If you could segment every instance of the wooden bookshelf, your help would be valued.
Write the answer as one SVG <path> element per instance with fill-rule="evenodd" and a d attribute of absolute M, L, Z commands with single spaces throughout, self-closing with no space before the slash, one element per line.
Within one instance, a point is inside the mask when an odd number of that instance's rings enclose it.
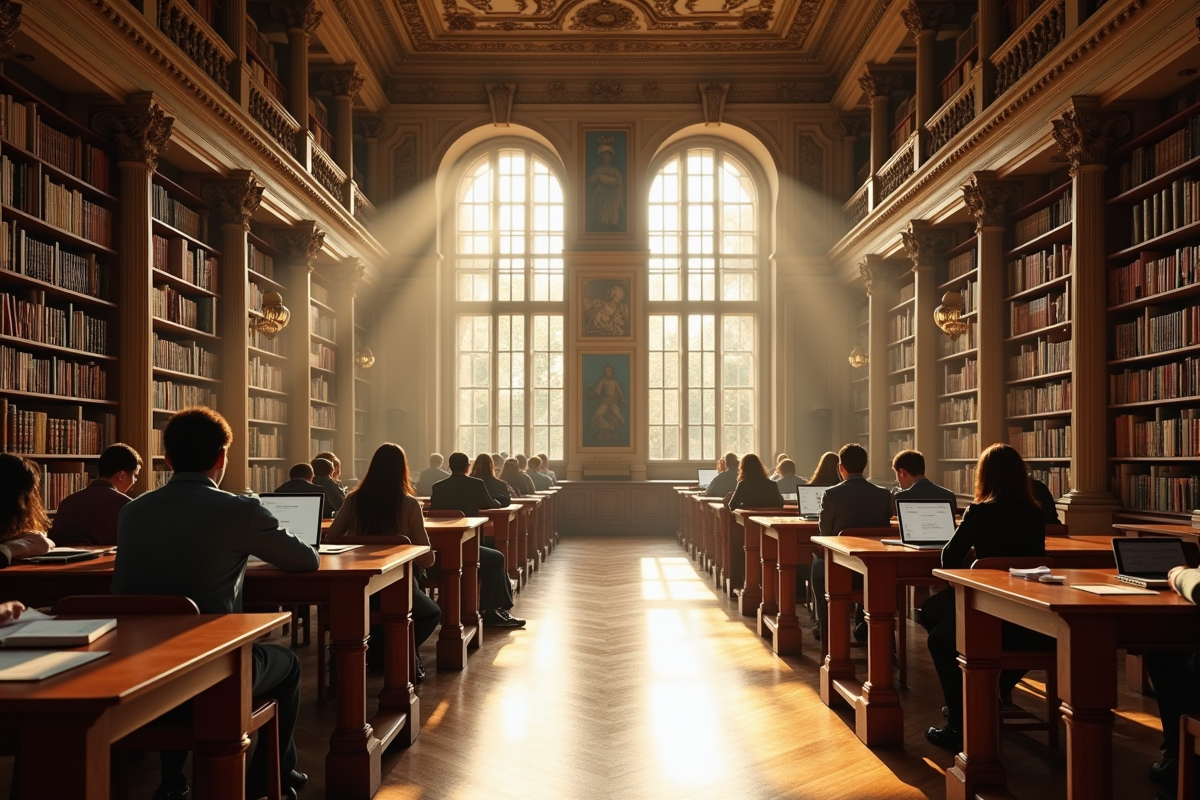
<path fill-rule="evenodd" d="M 976 328 L 978 305 L 978 273 L 976 236 L 971 235 L 946 252 L 938 289 L 942 293 L 959 292 L 963 299 L 963 317 L 968 324 L 967 331 L 954 340 L 942 334 L 938 341 L 938 362 L 941 366 L 938 402 L 939 460 L 943 465 L 940 476 L 940 483 L 964 498 L 973 495 L 974 463 L 978 453 L 978 346 Z"/>
<path fill-rule="evenodd" d="M 248 350 L 248 393 L 249 437 L 247 449 L 251 490 L 256 492 L 271 491 L 287 480 L 289 464 L 288 428 L 291 423 L 292 402 L 288 389 L 286 337 L 281 335 L 271 338 L 252 329 Z M 247 236 L 246 276 L 250 310 L 261 314 L 264 294 L 271 291 L 286 293 L 287 288 L 276 268 L 277 250 L 263 238 L 251 231 Z"/>
<path fill-rule="evenodd" d="M 331 281 L 319 274 L 313 274 L 309 307 L 311 331 L 309 349 L 310 385 L 308 408 L 310 435 L 310 458 L 320 451 L 336 451 L 336 434 L 340 415 L 348 410 L 338 407 L 337 370 L 350 368 L 348 364 L 338 363 L 352 354 L 341 352 L 337 339 L 337 314 L 331 302 Z"/>
<path fill-rule="evenodd" d="M 899 451 L 915 448 L 916 404 L 915 361 L 916 357 L 915 283 L 914 275 L 911 271 L 901 277 L 896 286 L 898 303 L 889 310 L 887 315 L 888 405 L 886 412 L 888 416 L 888 460 Z"/>
<path fill-rule="evenodd" d="M 360 478 L 364 475 L 368 464 L 377 443 L 370 438 L 372 403 L 372 377 L 374 373 L 374 365 L 367 370 L 358 363 L 358 353 L 367 344 L 366 339 L 371 322 L 366 305 L 356 294 L 354 301 L 354 322 L 355 348 L 353 353 L 355 386 L 354 403 L 354 445 L 355 475 Z M 363 293 L 364 289 L 360 287 L 359 294 Z"/>
<path fill-rule="evenodd" d="M 869 369 L 865 366 L 857 368 L 847 365 L 850 394 L 851 421 L 853 440 L 870 452 L 870 431 L 871 403 Z M 870 349 L 870 305 L 868 296 L 864 295 L 853 300 L 855 312 L 853 326 L 850 332 L 851 349 L 857 347 L 869 357 Z"/>

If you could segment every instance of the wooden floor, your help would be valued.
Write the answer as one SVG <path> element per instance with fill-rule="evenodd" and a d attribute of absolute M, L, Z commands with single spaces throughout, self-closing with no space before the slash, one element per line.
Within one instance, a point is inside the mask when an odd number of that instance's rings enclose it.
<path fill-rule="evenodd" d="M 420 688 L 422 733 L 414 746 L 385 755 L 382 800 L 488 799 L 577 800 L 808 798 L 815 800 L 944 797 L 942 772 L 953 758 L 924 741 L 922 730 L 940 722 L 941 699 L 925 647 L 925 632 L 911 625 L 909 640 L 910 688 L 902 691 L 907 724 L 905 747 L 868 749 L 854 737 L 849 712 L 834 713 L 822 704 L 817 693 L 817 644 L 806 636 L 803 657 L 775 657 L 729 601 L 715 593 L 672 538 L 567 538 L 520 596 L 515 613 L 530 620 L 526 630 L 488 634 L 464 672 L 436 673 L 431 639 L 422 654 L 431 674 Z M 1160 736 L 1153 701 L 1123 692 L 1114 740 L 1117 798 L 1154 798 L 1144 769 L 1157 755 Z M 1004 738 L 1004 754 L 1014 795 L 1038 800 L 1065 796 L 1064 759 L 1030 737 L 1012 733 Z M 317 706 L 312 688 L 316 652 L 310 647 L 298 649 L 306 674 L 299 766 L 313 778 L 300 797 L 315 800 L 324 796 L 323 761 L 334 713 L 333 703 Z M 136 764 L 136 798 L 149 797 L 157 779 L 157 757 Z M 1018 690 L 1018 703 L 1038 709 L 1039 697 Z"/>

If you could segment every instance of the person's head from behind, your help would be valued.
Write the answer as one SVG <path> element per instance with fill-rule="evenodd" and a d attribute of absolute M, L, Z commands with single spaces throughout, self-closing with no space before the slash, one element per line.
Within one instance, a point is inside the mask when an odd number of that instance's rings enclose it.
<path fill-rule="evenodd" d="M 122 443 L 118 443 L 107 447 L 100 457 L 98 464 L 98 473 L 100 477 L 109 481 L 119 492 L 126 493 L 134 484 L 143 466 L 143 462 L 138 452 L 128 445 Z"/>
<path fill-rule="evenodd" d="M 538 457 L 540 460 L 540 471 L 544 473 L 548 472 L 548 456 L 544 453 L 539 453 Z"/>
<path fill-rule="evenodd" d="M 432 453 L 429 457 L 429 466 L 433 468 L 441 468 L 444 462 L 443 456 L 439 453 Z"/>
<path fill-rule="evenodd" d="M 232 441 L 232 432 L 226 420 L 215 410 L 200 405 L 176 413 L 168 421 L 163 433 L 163 440 L 166 463 L 176 472 L 197 472 L 206 474 L 219 485 L 224 474 L 227 449 Z"/>
<path fill-rule="evenodd" d="M 892 462 L 892 468 L 896 476 L 896 480 L 901 489 L 907 490 L 918 480 L 924 477 L 925 471 L 925 459 L 919 451 L 913 450 L 902 450 L 895 455 Z"/>
<path fill-rule="evenodd" d="M 399 506 L 402 495 L 413 495 L 405 451 L 398 445 L 393 443 L 384 443 L 379 446 L 373 455 L 365 474 L 351 493 L 354 499 L 359 535 L 391 535 L 397 532 Z"/>
<path fill-rule="evenodd" d="M 315 477 L 323 477 L 332 478 L 335 468 L 333 462 L 325 458 L 317 457 L 311 463 L 312 470 Z"/>
<path fill-rule="evenodd" d="M 811 486 L 832 486 L 839 482 L 838 461 L 838 454 L 828 450 L 821 457 L 808 481 Z"/>
<path fill-rule="evenodd" d="M 314 477 L 314 470 L 312 464 L 302 462 L 294 465 L 290 468 L 289 477 L 292 480 L 301 480 L 311 483 Z"/>
<path fill-rule="evenodd" d="M 29 532 L 45 532 L 50 526 L 50 522 L 43 508 L 40 490 L 41 471 L 36 463 L 21 456 L 10 454 L 0 454 L 0 541 L 7 541 Z"/>
<path fill-rule="evenodd" d="M 491 458 L 494 470 L 498 473 L 503 466 L 505 459 L 506 458 L 499 453 L 492 453 Z"/>
<path fill-rule="evenodd" d="M 725 470 L 738 470 L 739 460 L 737 455 L 729 451 L 724 457 L 723 460 Z"/>
<path fill-rule="evenodd" d="M 448 457 L 447 463 L 452 474 L 465 474 L 470 466 L 470 459 L 465 453 L 455 452 Z"/>
<path fill-rule="evenodd" d="M 484 453 L 480 453 L 476 458 L 471 467 L 470 476 L 482 479 L 495 477 L 494 472 L 494 463 L 491 455 Z"/>
<path fill-rule="evenodd" d="M 519 453 L 515 455 L 519 470 L 523 472 L 527 470 L 528 462 L 527 457 L 523 454 Z"/>
<path fill-rule="evenodd" d="M 759 458 L 756 454 L 747 454 L 741 459 L 738 477 L 739 481 L 761 479 L 766 480 L 768 476 L 764 466 Z"/>
<path fill-rule="evenodd" d="M 852 443 L 843 446 L 838 453 L 838 460 L 839 474 L 843 480 L 851 476 L 862 475 L 868 463 L 867 451 L 860 445 Z"/>
<path fill-rule="evenodd" d="M 1006 444 L 997 443 L 986 448 L 980 456 L 977 465 L 974 502 L 979 503 L 1008 503 L 1037 506 L 1032 490 L 1025 463 L 1017 450 Z"/>
<path fill-rule="evenodd" d="M 329 461 L 333 464 L 333 470 L 329 477 L 336 481 L 340 479 L 341 475 L 341 461 L 332 451 L 324 451 L 316 454 L 313 459 L 325 459 Z"/>
<path fill-rule="evenodd" d="M 529 471 L 536 472 L 541 472 L 542 460 L 537 456 L 530 456 L 527 463 Z"/>
<path fill-rule="evenodd" d="M 501 479 L 511 484 L 520 474 L 520 470 L 517 459 L 510 457 L 503 460 L 503 467 L 500 476 Z"/>
<path fill-rule="evenodd" d="M 789 459 L 789 456 L 785 453 L 779 453 L 776 458 L 776 467 L 785 460 Z"/>
<path fill-rule="evenodd" d="M 796 475 L 796 465 L 794 461 L 789 458 L 785 458 L 777 463 L 777 470 L 781 476 L 789 477 Z"/>

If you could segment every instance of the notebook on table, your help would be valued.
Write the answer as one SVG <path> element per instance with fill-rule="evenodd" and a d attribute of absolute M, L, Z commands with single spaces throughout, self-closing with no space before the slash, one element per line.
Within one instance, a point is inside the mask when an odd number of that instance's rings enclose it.
<path fill-rule="evenodd" d="M 1176 537 L 1113 538 L 1112 542 L 1117 571 L 1117 581 L 1145 588 L 1170 588 L 1167 576 L 1172 567 L 1188 565 L 1182 541 Z"/>
<path fill-rule="evenodd" d="M 112 618 L 100 619 L 69 620 L 51 619 L 31 621 L 23 625 L 18 623 L 7 630 L 0 630 L 0 646 L 7 648 L 34 647 L 43 648 L 85 646 L 117 627 L 117 620 Z"/>
<path fill-rule="evenodd" d="M 321 544 L 321 526 L 324 498 L 322 493 L 302 494 L 264 493 L 259 495 L 260 501 L 279 521 L 282 526 L 323 554 L 339 554 L 359 547 L 359 545 L 343 545 Z"/>
<path fill-rule="evenodd" d="M 798 514 L 802 519 L 813 521 L 819 519 L 823 497 L 827 487 L 805 486 L 796 486 L 796 500 L 798 508 Z"/>
<path fill-rule="evenodd" d="M 954 513 L 956 505 L 951 500 L 901 500 L 896 502 L 896 512 L 901 539 L 883 539 L 881 543 L 925 550 L 940 550 L 952 537 L 956 528 Z"/>

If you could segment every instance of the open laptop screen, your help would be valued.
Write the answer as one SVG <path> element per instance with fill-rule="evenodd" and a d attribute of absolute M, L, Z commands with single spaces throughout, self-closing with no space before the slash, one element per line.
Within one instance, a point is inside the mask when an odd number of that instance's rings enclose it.
<path fill-rule="evenodd" d="M 797 496 L 798 512 L 799 516 L 815 516 L 820 514 L 822 502 L 826 487 L 804 486 L 798 486 L 796 490 Z"/>
<path fill-rule="evenodd" d="M 303 541 L 317 548 L 320 542 L 322 511 L 324 496 L 320 494 L 299 494 L 265 493 L 259 495 L 260 501 L 279 521 L 281 526 L 287 529 Z"/>
<path fill-rule="evenodd" d="M 698 483 L 701 488 L 706 488 L 709 484 L 717 475 L 718 471 L 714 469 L 698 469 Z"/>
<path fill-rule="evenodd" d="M 909 501 L 901 500 L 896 503 L 898 521 L 903 541 L 909 544 L 918 544 L 948 542 L 955 532 L 954 504 L 949 501 Z"/>
<path fill-rule="evenodd" d="M 1124 575 L 1147 578 L 1159 577 L 1164 578 L 1171 569 L 1177 566 L 1187 566 L 1187 561 L 1182 541 L 1174 537 L 1127 538 L 1119 537 L 1112 540 L 1118 572 Z"/>

